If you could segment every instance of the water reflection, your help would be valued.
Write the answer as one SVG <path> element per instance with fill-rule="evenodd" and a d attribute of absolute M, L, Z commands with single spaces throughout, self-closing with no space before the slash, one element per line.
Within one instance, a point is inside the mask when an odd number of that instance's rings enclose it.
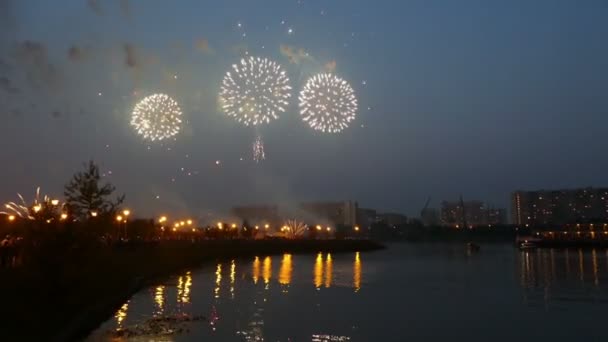
<path fill-rule="evenodd" d="M 253 263 L 253 273 L 252 277 L 253 277 L 254 284 L 257 284 L 258 280 L 260 276 L 260 261 L 259 257 L 256 256 Z"/>
<path fill-rule="evenodd" d="M 281 266 L 279 272 L 279 283 L 283 285 L 289 285 L 291 282 L 292 273 L 293 269 L 292 264 L 292 258 L 291 254 L 284 254 L 281 262 Z"/>
<path fill-rule="evenodd" d="M 360 257 L 360 253 L 356 251 L 353 272 L 353 287 L 355 290 L 355 292 L 358 292 L 361 286 L 361 275 L 362 267 Z"/>
<path fill-rule="evenodd" d="M 608 283 L 606 272 L 600 272 L 601 262 L 598 257 L 599 253 L 595 250 L 586 251 L 579 249 L 574 251 L 576 260 L 572 260 L 572 250 L 539 249 L 533 252 L 525 251 L 519 252 L 518 270 L 521 285 L 524 290 L 524 300 L 533 306 L 536 300 L 542 300 L 545 308 L 558 302 L 583 301 L 608 301 L 608 289 L 602 288 Z M 608 254 L 604 262 L 608 265 Z M 571 263 L 577 263 L 573 268 Z"/>
<path fill-rule="evenodd" d="M 116 312 L 115 316 L 114 316 L 116 320 L 116 329 L 122 329 L 124 320 L 127 318 L 128 309 L 129 303 L 129 301 L 128 301 L 122 305 L 120 309 Z"/>
<path fill-rule="evenodd" d="M 156 305 L 156 315 L 162 315 L 164 311 L 164 295 L 165 287 L 161 285 L 162 286 L 158 286 L 155 288 L 154 301 Z"/>
<path fill-rule="evenodd" d="M 190 289 L 192 285 L 192 278 L 191 273 L 189 270 L 185 275 L 178 277 L 177 296 L 177 303 L 190 303 Z"/>
<path fill-rule="evenodd" d="M 267 289 L 272 275 L 272 263 L 271 259 L 268 255 L 264 260 L 263 265 L 263 275 L 264 281 Z"/>
<path fill-rule="evenodd" d="M 325 278 L 325 287 L 328 288 L 330 287 L 332 283 L 333 269 L 333 262 L 331 256 L 328 252 L 326 261 Z"/>
<path fill-rule="evenodd" d="M 323 276 L 323 257 L 322 253 L 318 253 L 315 263 L 314 270 L 314 284 L 316 288 L 320 288 L 322 286 Z"/>
<path fill-rule="evenodd" d="M 231 299 L 234 299 L 235 293 L 234 295 L 234 290 L 236 275 L 236 265 L 234 260 L 231 261 L 230 278 L 230 289 Z"/>
<path fill-rule="evenodd" d="M 220 298 L 220 292 L 222 275 L 221 274 L 222 269 L 222 265 L 218 263 L 216 269 L 215 275 L 216 275 L 215 285 L 214 292 L 214 298 Z"/>

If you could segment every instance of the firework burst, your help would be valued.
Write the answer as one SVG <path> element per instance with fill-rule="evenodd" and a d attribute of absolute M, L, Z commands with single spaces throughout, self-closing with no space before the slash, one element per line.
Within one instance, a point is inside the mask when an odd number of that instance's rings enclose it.
<path fill-rule="evenodd" d="M 299 98 L 300 114 L 303 120 L 309 124 L 313 129 L 330 133 L 338 133 L 348 127 L 349 123 L 355 119 L 357 110 L 357 100 L 353 88 L 344 80 L 332 74 L 325 73 L 316 75 L 309 79 L 300 93 Z"/>
<path fill-rule="evenodd" d="M 28 205 L 23 196 L 18 193 L 17 195 L 19 198 L 19 203 L 15 202 L 9 202 L 4 205 L 7 211 L 0 212 L 0 214 L 13 215 L 24 219 L 35 220 L 38 213 L 42 211 L 46 208 L 53 206 L 64 206 L 57 200 L 52 200 L 49 196 L 45 195 L 41 197 L 40 192 L 40 187 L 37 187 L 32 205 Z"/>
<path fill-rule="evenodd" d="M 261 161 L 265 160 L 265 157 L 264 144 L 262 140 L 261 136 L 258 135 L 252 145 L 253 159 L 257 164 Z"/>
<path fill-rule="evenodd" d="M 265 58 L 251 57 L 247 59 L 242 59 L 239 64 L 233 65 L 231 71 L 227 72 L 223 80 L 219 95 L 220 108 L 229 116 L 246 125 L 257 125 L 270 122 L 271 120 L 278 119 L 279 115 L 285 111 L 288 104 L 288 100 L 291 96 L 289 81 L 285 71 L 276 63 Z"/>
<path fill-rule="evenodd" d="M 181 118 L 182 112 L 177 102 L 165 94 L 155 94 L 145 98 L 136 104 L 133 111 L 130 124 L 135 128 L 136 132 L 145 139 L 153 141 L 166 139 L 174 136 L 179 133 L 182 121 Z"/>

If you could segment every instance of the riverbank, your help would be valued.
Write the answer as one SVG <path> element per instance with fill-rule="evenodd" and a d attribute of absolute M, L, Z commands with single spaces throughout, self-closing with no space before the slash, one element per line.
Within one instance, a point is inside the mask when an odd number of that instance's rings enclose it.
<path fill-rule="evenodd" d="M 335 253 L 373 250 L 385 248 L 380 244 L 367 240 L 217 240 L 196 242 L 176 241 L 165 241 L 161 243 L 134 244 L 101 248 L 84 248 L 62 259 L 62 263 L 41 264 L 36 267 L 18 268 L 0 271 L 0 289 L 3 295 L 3 302 L 0 308 L 0 319 L 4 328 L 3 336 L 13 340 L 75 341 L 84 338 L 102 322 L 109 318 L 132 294 L 174 273 L 220 259 L 270 255 L 289 253 L 295 254 L 325 252 Z"/>

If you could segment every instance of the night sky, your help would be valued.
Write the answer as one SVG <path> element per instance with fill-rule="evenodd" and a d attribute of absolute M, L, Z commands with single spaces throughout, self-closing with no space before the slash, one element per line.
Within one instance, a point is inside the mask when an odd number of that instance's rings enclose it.
<path fill-rule="evenodd" d="M 608 3 L 604 0 L 419 1 L 367 0 L 219 0 L 215 1 L 105 0 L 0 0 L 0 139 L 3 163 L 0 191 L 1 201 L 16 200 L 17 191 L 31 199 L 38 184 L 48 195 L 61 195 L 64 183 L 90 158 L 101 164 L 105 179 L 115 184 L 137 216 L 168 214 L 215 215 L 234 205 L 261 203 L 295 203 L 308 200 L 358 199 L 360 206 L 417 215 L 429 195 L 435 208 L 443 199 L 480 199 L 496 206 L 508 207 L 510 192 L 519 189 L 607 186 L 608 158 L 605 136 L 608 120 Z M 258 164 L 251 160 L 251 146 L 257 130 L 243 126 L 220 111 L 217 97 L 224 74 L 246 54 L 273 59 L 286 69 L 293 88 L 290 106 L 280 118 L 258 129 L 265 142 L 266 160 Z M 340 134 L 325 134 L 312 130 L 300 119 L 296 95 L 310 76 L 323 71 L 332 71 L 352 84 L 360 104 L 356 120 Z M 129 124 L 134 103 L 153 93 L 167 93 L 180 103 L 185 126 L 173 142 L 145 142 Z"/>

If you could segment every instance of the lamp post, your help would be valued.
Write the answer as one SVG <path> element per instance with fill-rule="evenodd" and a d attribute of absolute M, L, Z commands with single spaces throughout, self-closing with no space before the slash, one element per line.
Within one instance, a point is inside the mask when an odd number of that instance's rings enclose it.
<path fill-rule="evenodd" d="M 121 213 L 124 215 L 124 235 L 126 239 L 128 237 L 127 230 L 127 225 L 128 217 L 130 214 L 130 210 L 126 209 Z"/>

